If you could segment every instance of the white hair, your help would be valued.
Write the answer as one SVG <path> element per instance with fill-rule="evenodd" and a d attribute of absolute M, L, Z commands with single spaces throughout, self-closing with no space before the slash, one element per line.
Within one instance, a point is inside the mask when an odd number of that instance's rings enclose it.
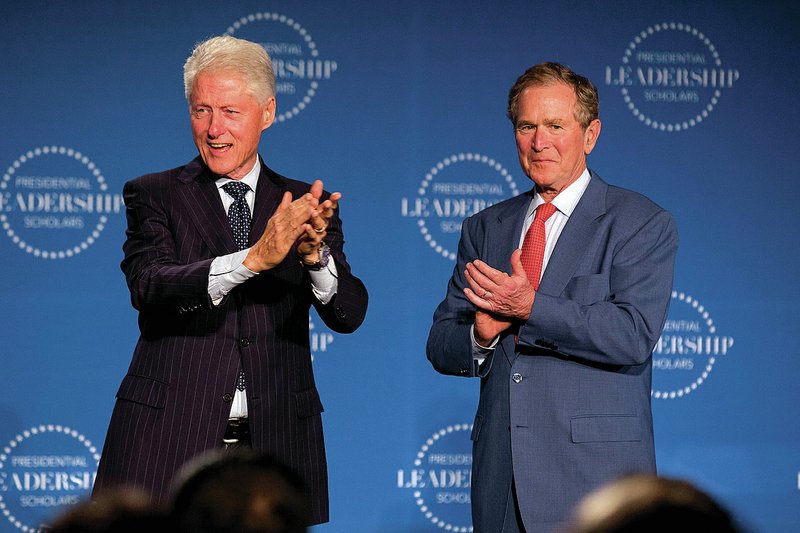
<path fill-rule="evenodd" d="M 275 96 L 275 78 L 271 60 L 265 49 L 260 44 L 226 35 L 211 38 L 197 44 L 184 64 L 184 87 L 186 99 L 190 100 L 196 77 L 202 72 L 233 72 L 242 76 L 249 91 L 261 104 L 265 104 L 269 98 Z"/>

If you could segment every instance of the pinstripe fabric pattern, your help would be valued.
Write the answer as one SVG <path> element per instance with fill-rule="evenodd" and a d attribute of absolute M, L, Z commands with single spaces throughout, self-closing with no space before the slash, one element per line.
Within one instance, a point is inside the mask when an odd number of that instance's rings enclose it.
<path fill-rule="evenodd" d="M 122 265 L 135 307 L 139 312 L 140 336 L 128 372 L 119 387 L 93 494 L 120 483 L 136 485 L 151 492 L 155 501 L 164 501 L 176 470 L 199 452 L 220 446 L 234 392 L 240 359 L 247 377 L 247 397 L 253 448 L 275 454 L 300 472 L 309 487 L 312 503 L 312 524 L 328 520 L 327 475 L 321 416 L 323 409 L 315 384 L 309 349 L 308 312 L 313 304 L 328 328 L 341 333 L 353 332 L 364 319 L 368 295 L 362 282 L 352 274 L 344 256 L 341 222 L 336 213 L 331 220 L 326 238 L 339 273 L 338 292 L 326 306 L 318 303 L 311 293 L 309 278 L 294 251 L 277 267 L 254 277 L 232 291 L 217 308 L 212 306 L 207 295 L 208 274 L 212 258 L 238 250 L 213 179 L 199 158 L 184 167 L 162 173 L 146 175 L 127 183 L 124 189 L 128 226 Z M 309 185 L 279 176 L 262 164 L 249 239 L 251 246 L 263 232 L 285 189 L 295 198 L 309 191 Z"/>

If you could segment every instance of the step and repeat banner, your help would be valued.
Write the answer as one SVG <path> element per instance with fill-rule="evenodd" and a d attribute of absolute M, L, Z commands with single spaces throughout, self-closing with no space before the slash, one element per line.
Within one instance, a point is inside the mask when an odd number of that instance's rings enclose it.
<path fill-rule="evenodd" d="M 675 215 L 681 239 L 669 317 L 654 353 L 653 401 L 659 473 L 691 480 L 731 508 L 747 527 L 764 532 L 800 531 L 800 345 L 798 341 L 800 182 L 798 173 L 800 8 L 791 3 L 615 1 L 611 2 L 464 1 L 460 2 L 258 1 L 215 2 L 4 1 L 1 8 L 0 265 L 3 316 L 0 329 L 0 531 L 33 531 L 89 494 L 117 388 L 126 371 L 139 330 L 120 266 L 125 225 L 122 185 L 130 178 L 184 164 L 195 156 L 182 84 L 182 64 L 196 42 L 224 32 L 263 43 L 274 59 L 279 117 L 262 139 L 261 152 L 269 166 L 290 178 L 324 180 L 327 189 L 340 191 L 348 260 L 370 290 L 370 308 L 364 325 L 353 335 L 333 334 L 314 313 L 309 318 L 315 372 L 322 397 L 330 473 L 331 521 L 314 532 L 470 532 L 471 431 L 480 381 L 437 375 L 426 360 L 424 347 L 433 312 L 452 272 L 461 222 L 467 216 L 531 187 L 518 165 L 512 128 L 504 115 L 508 88 L 527 67 L 546 60 L 562 62 L 593 80 L 599 89 L 602 135 L 589 163 L 606 181 L 644 193 Z"/>

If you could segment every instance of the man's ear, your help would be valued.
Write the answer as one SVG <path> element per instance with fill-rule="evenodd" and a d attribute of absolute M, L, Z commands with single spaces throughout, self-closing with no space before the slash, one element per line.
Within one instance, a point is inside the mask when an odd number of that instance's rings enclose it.
<path fill-rule="evenodd" d="M 595 146 L 601 131 L 601 123 L 599 119 L 594 119 L 584 131 L 584 151 L 585 155 L 589 155 Z"/>
<path fill-rule="evenodd" d="M 263 131 L 270 127 L 273 123 L 275 119 L 276 103 L 276 98 L 273 96 L 268 99 L 267 103 L 263 106 L 262 110 L 263 114 L 262 121 L 262 131 Z"/>

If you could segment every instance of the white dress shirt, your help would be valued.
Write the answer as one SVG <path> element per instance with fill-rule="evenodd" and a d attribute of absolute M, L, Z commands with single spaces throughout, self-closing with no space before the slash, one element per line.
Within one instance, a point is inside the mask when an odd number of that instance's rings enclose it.
<path fill-rule="evenodd" d="M 237 286 L 258 274 L 247 268 L 243 263 L 251 248 L 247 248 L 224 256 L 219 256 L 212 261 L 209 274 L 208 293 L 213 305 L 218 306 L 227 294 Z M 336 265 L 331 259 L 326 268 L 308 271 L 311 279 L 312 291 L 317 299 L 323 304 L 327 304 L 336 293 L 338 286 Z M 257 156 L 254 167 L 240 180 L 251 188 L 244 196 L 252 215 L 254 211 L 255 193 L 260 172 L 260 161 Z M 247 407 L 245 391 L 241 391 L 237 388 L 233 399 L 230 417 L 235 418 L 247 416 Z M 226 177 L 221 177 L 215 180 L 226 214 L 234 200 L 221 186 L 233 180 Z"/>

